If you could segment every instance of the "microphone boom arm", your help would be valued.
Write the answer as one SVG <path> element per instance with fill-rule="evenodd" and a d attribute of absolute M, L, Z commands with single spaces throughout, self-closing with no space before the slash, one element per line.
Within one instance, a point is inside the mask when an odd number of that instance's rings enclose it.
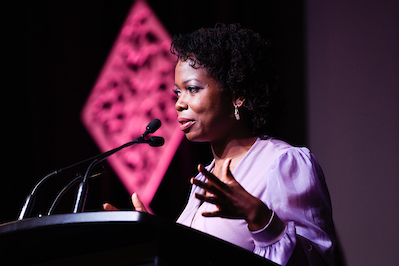
<path fill-rule="evenodd" d="M 153 133 L 162 125 L 159 119 L 154 119 L 147 125 L 146 130 L 142 136 L 133 141 L 127 143 L 116 148 L 106 152 L 94 159 L 87 169 L 85 174 L 79 186 L 74 207 L 73 213 L 83 212 L 88 190 L 88 177 L 92 169 L 99 163 L 100 163 L 108 157 L 117 152 L 136 143 L 146 143 L 153 147 L 162 146 L 164 143 L 164 139 L 161 137 L 152 137 L 146 140 L 145 138 L 148 134 Z"/>
<path fill-rule="evenodd" d="M 87 183 L 87 178 L 93 167 L 111 155 L 117 152 L 122 149 L 132 145 L 136 143 L 146 143 L 152 146 L 162 146 L 164 142 L 163 137 L 152 137 L 146 140 L 145 138 L 148 134 L 153 133 L 161 126 L 161 121 L 158 119 L 153 119 L 147 126 L 145 132 L 140 137 L 133 141 L 127 143 L 121 146 L 111 150 L 104 153 L 99 154 L 84 160 L 52 172 L 48 174 L 41 179 L 36 184 L 27 197 L 21 210 L 18 217 L 18 220 L 22 220 L 28 215 L 30 215 L 31 209 L 30 205 L 34 200 L 36 192 L 43 182 L 53 177 L 58 175 L 60 173 L 75 167 L 82 165 L 91 161 L 92 163 L 89 165 L 95 164 L 91 167 L 89 166 L 84 177 L 82 181 L 83 182 Z M 81 185 L 77 194 L 82 194 L 84 187 L 87 191 L 87 185 L 83 184 L 81 193 L 79 193 Z M 76 205 L 81 203 L 78 202 L 78 196 L 75 205 L 75 209 L 77 209 Z M 81 195 L 79 197 L 79 202 L 81 201 Z"/>

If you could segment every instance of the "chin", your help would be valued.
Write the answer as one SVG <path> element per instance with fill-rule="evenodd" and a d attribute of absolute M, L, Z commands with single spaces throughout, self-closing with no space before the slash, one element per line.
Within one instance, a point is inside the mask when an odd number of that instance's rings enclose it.
<path fill-rule="evenodd" d="M 185 132 L 185 136 L 189 141 L 194 142 L 208 142 L 210 141 L 205 138 L 200 136 L 199 136 L 191 132 L 187 132 L 186 134 Z"/>

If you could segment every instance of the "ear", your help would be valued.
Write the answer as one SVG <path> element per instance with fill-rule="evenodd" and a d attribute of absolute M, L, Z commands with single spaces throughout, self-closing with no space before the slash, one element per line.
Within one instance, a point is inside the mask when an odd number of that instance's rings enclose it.
<path fill-rule="evenodd" d="M 233 103 L 234 107 L 236 107 L 240 108 L 243 104 L 245 100 L 245 98 L 243 97 L 239 97 L 235 99 L 234 98 Z"/>

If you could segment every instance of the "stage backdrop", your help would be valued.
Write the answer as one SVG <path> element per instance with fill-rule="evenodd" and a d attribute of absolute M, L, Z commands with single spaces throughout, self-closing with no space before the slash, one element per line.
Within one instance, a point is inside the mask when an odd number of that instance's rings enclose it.
<path fill-rule="evenodd" d="M 161 147 L 154 147 L 144 144 L 136 144 L 124 149 L 108 158 L 109 162 L 129 193 L 136 192 L 145 206 L 150 211 L 150 204 L 167 170 L 184 135 L 179 126 L 175 109 L 174 80 L 174 67 L 177 59 L 170 53 L 171 37 L 150 7 L 144 0 L 140 0 L 135 2 L 130 10 L 124 23 L 83 110 L 82 115 L 83 122 L 102 152 L 116 148 L 139 137 L 144 131 L 148 123 L 154 119 L 159 119 L 162 123 L 162 127 L 155 132 L 155 136 L 162 136 L 165 140 L 165 144 Z"/>

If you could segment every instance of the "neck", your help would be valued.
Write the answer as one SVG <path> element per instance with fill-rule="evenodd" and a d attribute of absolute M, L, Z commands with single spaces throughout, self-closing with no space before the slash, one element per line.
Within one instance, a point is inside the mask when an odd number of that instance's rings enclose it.
<path fill-rule="evenodd" d="M 240 138 L 234 138 L 226 139 L 222 141 L 216 142 L 211 143 L 212 152 L 215 159 L 215 164 L 219 161 L 223 161 L 228 158 L 233 158 L 238 157 L 246 153 L 251 147 L 254 143 L 258 137 L 252 135 L 248 135 Z"/>
<path fill-rule="evenodd" d="M 245 138 L 236 138 L 217 143 L 211 143 L 212 152 L 215 160 L 215 164 L 213 169 L 213 173 L 223 182 L 223 166 L 226 159 L 232 159 L 229 168 L 232 173 L 234 170 L 254 143 L 258 137 L 249 136 Z"/>

